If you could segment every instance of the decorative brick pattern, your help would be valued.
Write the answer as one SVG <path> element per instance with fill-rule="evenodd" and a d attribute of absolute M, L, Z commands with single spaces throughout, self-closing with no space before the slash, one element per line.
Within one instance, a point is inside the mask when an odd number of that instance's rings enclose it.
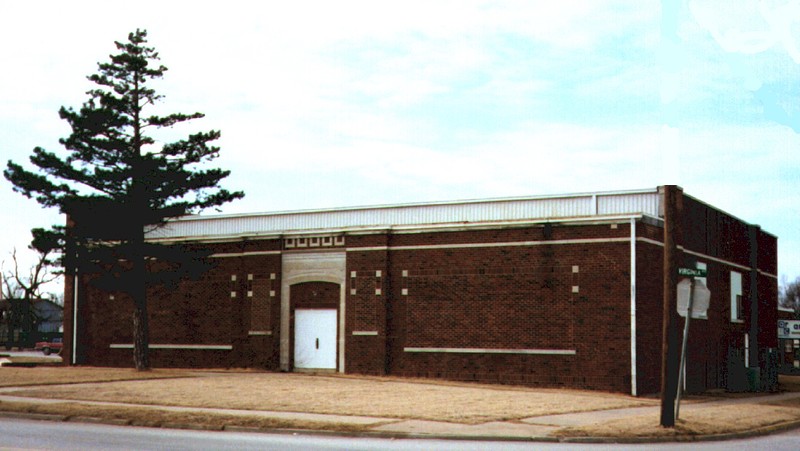
<path fill-rule="evenodd" d="M 252 281 L 252 291 L 253 295 L 250 299 L 250 331 L 271 331 L 271 300 L 269 294 L 271 290 L 271 280 L 256 279 Z"/>

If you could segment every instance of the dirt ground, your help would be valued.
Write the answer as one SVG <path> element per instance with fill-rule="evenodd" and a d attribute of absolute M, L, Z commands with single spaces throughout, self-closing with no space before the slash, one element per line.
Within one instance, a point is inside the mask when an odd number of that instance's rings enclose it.
<path fill-rule="evenodd" d="M 155 370 L 144 372 L 138 372 L 133 369 L 119 368 L 74 367 L 58 366 L 38 366 L 36 367 L 0 367 L 0 387 L 10 387 L 61 384 L 70 384 L 88 382 L 97 382 L 146 379 L 155 379 L 175 377 L 185 377 L 188 373 L 182 370 Z"/>
<path fill-rule="evenodd" d="M 30 389 L 12 393 L 16 396 L 44 397 L 82 401 L 106 401 L 141 404 L 315 413 L 445 421 L 471 424 L 492 421 L 512 420 L 540 415 L 650 405 L 655 401 L 638 399 L 629 396 L 571 390 L 549 390 L 474 384 L 460 384 L 425 380 L 421 381 L 387 378 L 328 376 L 276 373 L 216 373 L 214 377 L 195 377 L 198 373 L 186 372 L 184 378 L 108 382 Z M 168 372 L 164 377 L 174 377 L 176 373 Z M 125 373 L 104 375 L 123 377 Z"/>
<path fill-rule="evenodd" d="M 369 430 L 369 426 L 278 419 L 255 415 L 230 415 L 198 411 L 174 412 L 153 407 L 87 405 L 81 401 L 99 401 L 162 406 L 174 406 L 313 413 L 375 417 L 390 419 L 418 419 L 470 424 L 498 421 L 512 421 L 542 415 L 643 406 L 658 406 L 660 400 L 590 391 L 548 389 L 461 383 L 424 379 L 236 371 L 158 370 L 139 372 L 129 369 L 74 367 L 2 368 L 0 372 L 0 388 L 5 387 L 8 395 L 71 400 L 52 404 L 17 402 L 0 402 L 0 411 L 49 413 L 69 416 L 119 419 L 129 424 L 164 426 L 172 424 L 194 424 L 216 429 L 231 425 L 261 428 L 290 428 L 350 431 Z M 684 400 L 695 408 L 683 410 L 675 429 L 660 428 L 658 414 L 648 414 L 579 427 L 563 428 L 552 434 L 561 437 L 656 437 L 671 436 L 681 439 L 700 434 L 720 434 L 753 430 L 800 420 L 800 399 L 769 402 L 751 394 L 716 394 Z M 784 391 L 800 391 L 800 376 L 781 376 L 781 386 Z M 707 401 L 728 397 L 743 401 L 735 406 L 703 405 Z"/>
<path fill-rule="evenodd" d="M 723 434 L 746 431 L 793 421 L 800 419 L 800 409 L 796 408 L 754 404 L 748 404 L 743 406 L 718 406 L 682 412 L 674 429 L 661 427 L 659 414 L 645 415 L 609 421 L 603 423 L 559 430 L 557 435 L 563 437 L 650 437 L 708 435 Z"/>
<path fill-rule="evenodd" d="M 733 406 L 711 406 L 682 411 L 674 429 L 660 427 L 660 418 L 658 414 L 644 415 L 609 421 L 597 424 L 571 428 L 565 428 L 558 431 L 558 435 L 564 437 L 662 437 L 666 436 L 685 437 L 696 435 L 707 435 L 724 434 L 756 430 L 761 428 L 783 424 L 800 420 L 800 398 L 776 402 L 762 402 L 760 395 L 747 393 L 717 393 L 713 395 L 700 398 L 701 402 L 720 398 L 747 399 L 747 402 Z M 800 392 L 800 376 L 783 376 L 779 377 L 781 392 Z"/>

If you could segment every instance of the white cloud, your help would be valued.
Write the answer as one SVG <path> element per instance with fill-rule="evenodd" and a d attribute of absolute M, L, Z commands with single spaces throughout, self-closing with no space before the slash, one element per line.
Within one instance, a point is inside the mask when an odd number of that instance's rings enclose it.
<path fill-rule="evenodd" d="M 791 84 L 794 72 L 776 70 L 775 51 L 751 58 L 746 52 L 766 48 L 794 55 L 800 29 L 791 2 L 762 2 L 749 12 L 723 4 L 697 0 L 680 13 L 675 52 L 659 55 L 660 2 L 365 2 L 169 2 L 145 0 L 132 10 L 104 2 L 9 2 L 0 18 L 0 54 L 12 69 L 0 72 L 0 144 L 4 157 L 24 162 L 35 144 L 57 150 L 57 140 L 69 131 L 56 114 L 60 105 L 79 106 L 89 85 L 85 78 L 129 31 L 143 26 L 170 69 L 159 89 L 167 96 L 164 111 L 206 112 L 206 119 L 166 135 L 167 140 L 197 129 L 221 128 L 223 153 L 217 164 L 234 171 L 226 186 L 247 191 L 249 197 L 225 211 L 254 211 L 636 188 L 679 182 L 691 193 L 781 236 L 781 266 L 800 274 L 800 244 L 788 214 L 798 214 L 800 180 L 786 168 L 800 168 L 792 149 L 800 148 L 797 136 L 785 127 L 760 125 L 744 114 L 754 107 L 749 90 L 776 79 Z M 60 219 L 11 191 L 6 181 L 0 179 L 0 222 L 15 225 L 0 237 L 0 251 L 27 239 L 27 229 Z M 718 46 L 737 55 L 736 61 L 720 57 Z M 725 118 L 725 109 L 738 113 L 736 124 Z M 684 120 L 676 124 L 666 120 L 671 113 Z"/>
<path fill-rule="evenodd" d="M 689 3 L 691 12 L 699 24 L 708 30 L 717 42 L 725 51 L 749 54 L 761 53 L 777 46 L 787 52 L 796 63 L 800 63 L 800 2 L 793 0 L 777 0 L 767 1 L 743 0 L 731 3 L 723 0 L 694 0 Z"/>

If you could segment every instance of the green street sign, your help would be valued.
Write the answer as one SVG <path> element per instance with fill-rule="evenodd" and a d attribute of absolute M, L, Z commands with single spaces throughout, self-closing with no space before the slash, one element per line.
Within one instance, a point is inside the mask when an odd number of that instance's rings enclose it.
<path fill-rule="evenodd" d="M 678 268 L 678 274 L 682 276 L 701 277 L 707 277 L 707 269 L 685 268 Z"/>

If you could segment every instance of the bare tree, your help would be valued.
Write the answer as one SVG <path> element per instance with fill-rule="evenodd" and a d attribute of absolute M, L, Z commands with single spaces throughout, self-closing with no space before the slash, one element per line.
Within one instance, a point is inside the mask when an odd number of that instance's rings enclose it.
<path fill-rule="evenodd" d="M 7 348 L 15 343 L 21 347 L 25 342 L 16 341 L 23 335 L 17 336 L 14 331 L 29 334 L 38 330 L 39 326 L 42 322 L 56 319 L 49 314 L 40 312 L 36 305 L 43 299 L 53 300 L 55 296 L 44 291 L 49 283 L 55 281 L 60 275 L 57 269 L 59 265 L 57 260 L 50 257 L 55 253 L 50 242 L 44 243 L 50 239 L 50 235 L 34 230 L 34 238 L 28 249 L 36 252 L 37 256 L 36 262 L 27 268 L 20 260 L 16 248 L 12 249 L 10 262 L 0 262 L 0 299 L 4 300 L 0 305 L 0 340 L 4 341 Z"/>
<path fill-rule="evenodd" d="M 785 277 L 781 279 L 780 297 L 779 302 L 782 307 L 789 308 L 794 311 L 795 318 L 800 318 L 800 277 L 798 277 L 792 282 L 788 282 Z"/>
<path fill-rule="evenodd" d="M 44 235 L 44 231 L 34 231 L 34 238 L 32 243 L 28 248 L 37 254 L 36 262 L 26 269 L 21 264 L 15 247 L 10 254 L 11 260 L 7 270 L 5 261 L 0 264 L 0 273 L 3 282 L 1 287 L 3 299 L 20 299 L 32 301 L 45 298 L 52 299 L 58 296 L 43 291 L 49 283 L 55 281 L 60 275 L 56 268 L 60 265 L 54 258 L 55 250 L 50 242 L 45 242 L 52 238 Z"/>
<path fill-rule="evenodd" d="M 18 257 L 16 248 L 11 251 L 11 255 L 10 269 L 5 269 L 5 261 L 3 265 L 2 283 L 3 298 L 8 299 L 18 299 L 33 300 L 53 297 L 48 293 L 42 291 L 47 284 L 56 280 L 59 276 L 53 273 L 46 263 L 46 255 L 39 254 L 39 258 L 33 265 L 26 269 L 21 267 Z"/>

